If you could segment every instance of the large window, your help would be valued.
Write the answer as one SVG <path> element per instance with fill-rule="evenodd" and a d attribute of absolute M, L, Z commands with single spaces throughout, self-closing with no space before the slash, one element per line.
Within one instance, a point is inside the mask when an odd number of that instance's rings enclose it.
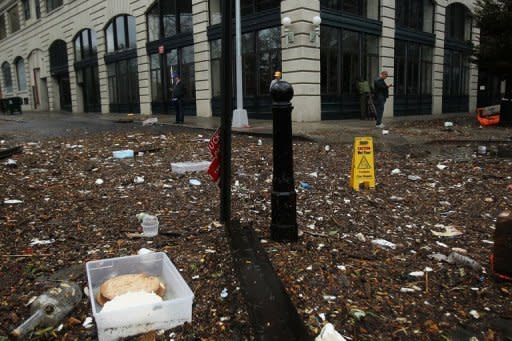
<path fill-rule="evenodd" d="M 136 52 L 136 36 L 135 17 L 126 15 L 122 15 L 113 19 L 107 26 L 105 30 L 107 50 L 107 71 L 110 105 L 110 112 L 140 112 L 139 98 L 138 67 Z M 122 54 L 116 54 L 116 52 L 122 50 L 126 52 Z"/>
<path fill-rule="evenodd" d="M 114 20 L 112 20 L 105 30 L 106 36 L 107 53 L 112 53 L 116 51 L 127 49 L 136 48 L 136 36 L 135 17 L 126 15 L 116 17 Z"/>
<path fill-rule="evenodd" d="M 92 30 L 88 29 L 84 29 L 77 35 L 74 42 L 75 54 L 75 61 L 80 61 L 87 58 L 96 57 L 97 53 L 96 38 L 96 32 Z"/>
<path fill-rule="evenodd" d="M 240 11 L 242 16 L 252 15 L 266 10 L 275 9 L 280 7 L 281 0 L 240 0 Z M 210 20 L 210 25 L 213 25 L 221 23 L 221 0 L 209 0 Z M 233 15 L 235 15 L 234 10 L 233 11 Z M 234 1 L 233 4 L 234 7 Z"/>
<path fill-rule="evenodd" d="M 5 39 L 7 35 L 6 26 L 5 17 L 3 13 L 1 16 L 0 14 L 0 40 Z"/>
<path fill-rule="evenodd" d="M 3 79 L 4 93 L 11 93 L 13 90 L 12 83 L 12 79 L 10 65 L 7 61 L 2 64 L 2 73 Z"/>
<path fill-rule="evenodd" d="M 22 4 L 24 16 L 25 21 L 26 20 L 30 19 L 31 15 L 30 8 L 30 1 L 32 0 L 22 0 Z"/>
<path fill-rule="evenodd" d="M 469 55 L 460 51 L 450 50 L 445 50 L 445 55 L 443 87 L 443 96 L 465 96 L 469 95 Z"/>
<path fill-rule="evenodd" d="M 244 96 L 249 97 L 268 96 L 270 83 L 273 77 L 272 76 L 275 71 L 281 71 L 281 50 L 280 27 L 275 27 L 247 33 L 242 35 L 242 52 L 243 84 Z M 221 55 L 221 40 L 211 41 L 212 75 L 212 89 L 214 96 L 220 94 L 220 85 L 221 65 L 220 61 Z"/>
<path fill-rule="evenodd" d="M 57 8 L 61 6 L 62 6 L 63 3 L 62 0 L 46 0 L 46 5 L 47 13 L 48 13 Z M 38 2 L 38 0 L 35 1 Z"/>
<path fill-rule="evenodd" d="M 452 39 L 463 41 L 471 41 L 471 35 L 472 19 L 471 14 L 468 8 L 463 5 L 459 3 L 454 4 L 450 5 L 446 8 L 446 37 Z"/>
<path fill-rule="evenodd" d="M 432 47 L 410 42 L 396 40 L 395 45 L 395 96 L 430 96 L 432 93 Z"/>
<path fill-rule="evenodd" d="M 397 25 L 400 26 L 417 31 L 432 33 L 433 31 L 434 5 L 431 0 L 397 0 L 396 7 Z"/>
<path fill-rule="evenodd" d="M 8 17 L 10 30 L 11 33 L 18 31 L 20 28 L 20 20 L 18 12 L 18 8 L 16 4 L 15 6 L 9 9 L 7 13 L 8 13 Z"/>
<path fill-rule="evenodd" d="M 364 33 L 347 30 L 325 26 L 321 26 L 321 91 L 322 95 L 332 95 L 337 96 L 346 95 L 353 96 L 357 95 L 357 82 L 361 80 L 367 80 L 372 84 L 373 79 L 378 75 L 378 37 Z"/>
<path fill-rule="evenodd" d="M 179 33 L 183 33 L 192 32 L 192 0 L 170 0 L 172 1 L 157 0 L 156 2 L 147 13 L 148 31 L 148 37 L 149 41 L 153 41 L 168 37 L 171 37 Z M 161 31 L 160 27 L 163 27 L 163 31 Z"/>
<path fill-rule="evenodd" d="M 18 57 L 15 61 L 16 72 L 18 85 L 18 90 L 21 91 L 25 91 L 27 88 L 26 78 L 24 61 L 22 57 Z"/>
<path fill-rule="evenodd" d="M 321 7 L 342 12 L 350 14 L 364 17 L 372 19 L 379 19 L 379 0 L 321 0 Z"/>

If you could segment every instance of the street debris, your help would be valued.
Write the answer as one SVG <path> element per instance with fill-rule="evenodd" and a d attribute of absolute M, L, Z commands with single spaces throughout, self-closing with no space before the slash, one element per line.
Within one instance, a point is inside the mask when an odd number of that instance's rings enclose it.
<path fill-rule="evenodd" d="M 346 339 L 340 334 L 339 334 L 331 323 L 326 323 L 323 327 L 320 333 L 315 339 L 315 341 L 345 341 Z"/>
<path fill-rule="evenodd" d="M 121 159 L 128 158 L 133 158 L 134 156 L 134 151 L 130 149 L 126 150 L 112 151 L 113 158 Z"/>
<path fill-rule="evenodd" d="M 171 168 L 172 172 L 179 174 L 183 174 L 187 172 L 206 172 L 208 169 L 211 163 L 210 161 L 189 161 L 185 162 L 177 162 L 171 163 Z"/>
<path fill-rule="evenodd" d="M 493 244 L 497 214 L 512 206 L 511 160 L 494 157 L 476 157 L 477 145 L 485 143 L 489 152 L 493 142 L 463 142 L 462 127 L 457 120 L 457 131 L 448 134 L 439 130 L 444 121 L 404 123 L 392 128 L 394 136 L 401 136 L 409 126 L 422 138 L 441 141 L 437 144 L 408 145 L 403 148 L 375 148 L 376 190 L 355 192 L 349 189 L 352 146 L 336 142 L 341 137 L 331 136 L 329 153 L 325 151 L 326 142 L 294 141 L 294 169 L 297 189 L 300 181 L 308 181 L 314 188 L 297 191 L 297 226 L 302 233 L 297 244 L 274 243 L 269 232 L 272 189 L 272 140 L 264 139 L 259 147 L 255 136 L 233 135 L 233 183 L 239 182 L 232 192 L 232 217 L 252 226 L 289 295 L 312 335 L 317 335 L 327 321 L 346 339 L 449 339 L 452 331 L 462 327 L 469 329 L 481 340 L 492 331 L 495 340 L 503 339 L 504 329 L 493 324 L 499 317 L 511 321 L 512 283 L 485 274 L 489 271 L 489 258 L 498 244 Z M 212 159 L 204 142 L 197 139 L 197 133 L 166 131 L 160 125 L 143 129 L 126 126 L 127 131 L 78 134 L 23 144 L 23 153 L 16 155 L 17 168 L 0 167 L 0 181 L 3 191 L 0 212 L 1 285 L 0 332 L 15 329 L 30 313 L 25 304 L 34 294 L 34 287 L 27 284 L 74 265 L 82 266 L 86 261 L 133 255 L 143 248 L 167 253 L 195 294 L 192 322 L 166 332 L 162 340 L 172 332 L 176 340 L 195 338 L 230 339 L 236 331 L 244 339 L 254 339 L 233 267 L 224 226 L 217 222 L 219 209 L 219 189 L 206 173 L 178 174 L 170 171 L 170 163 Z M 51 339 L 95 340 L 97 331 L 63 321 L 63 330 L 46 332 Z M 144 239 L 137 215 L 141 213 L 157 216 L 159 221 L 158 237 Z M 71 314 L 82 322 L 91 314 L 91 305 L 83 300 Z M 130 149 L 145 156 L 123 160 L 113 158 L 112 150 Z M 455 263 L 446 262 L 451 251 L 470 258 L 479 265 Z M 444 233 L 450 225 L 463 233 L 455 236 L 437 236 L 432 231 Z M 56 241 L 51 244 L 28 247 L 34 238 Z M 145 184 L 133 183 L 135 176 L 144 176 Z M 395 247 L 375 244 L 380 238 Z M 419 181 L 408 180 L 408 174 L 420 177 Z M 472 309 L 479 313 L 478 320 L 469 314 Z M 82 288 L 88 282 L 82 277 L 78 282 Z M 4 201 L 18 199 L 18 204 L 9 204 Z M 96 178 L 104 180 L 100 186 L 95 184 Z M 219 297 L 225 287 L 227 297 Z M 164 234 L 172 231 L 178 238 Z M 390 137 L 380 136 L 380 143 Z M 127 237 L 127 232 L 139 237 Z M 230 319 L 219 323 L 227 315 Z"/>
<path fill-rule="evenodd" d="M 440 229 L 444 229 L 444 231 L 437 231 L 431 230 L 431 231 L 435 236 L 442 237 L 453 237 L 462 235 L 463 233 L 454 226 L 450 225 L 446 226 L 442 224 L 437 224 L 433 227 Z"/>
<path fill-rule="evenodd" d="M 154 124 L 158 123 L 158 118 L 156 117 L 150 117 L 152 118 L 148 118 L 143 121 L 142 122 L 142 126 L 154 125 Z"/>
<path fill-rule="evenodd" d="M 197 179 L 190 179 L 189 181 L 190 185 L 196 186 L 200 186 L 201 185 L 201 181 L 200 181 Z"/>
<path fill-rule="evenodd" d="M 383 239 L 376 239 L 371 241 L 372 243 L 372 244 L 380 246 L 385 248 L 389 248 L 394 249 L 396 248 L 396 244 L 395 244 Z"/>
<path fill-rule="evenodd" d="M 4 204 L 8 205 L 12 205 L 24 203 L 23 202 L 22 200 L 14 199 L 5 199 L 4 202 Z"/>

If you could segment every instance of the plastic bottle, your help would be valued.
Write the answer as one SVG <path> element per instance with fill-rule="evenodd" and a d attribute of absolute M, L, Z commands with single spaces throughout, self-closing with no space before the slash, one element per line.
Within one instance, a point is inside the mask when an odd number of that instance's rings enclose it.
<path fill-rule="evenodd" d="M 471 268 L 476 271 L 479 272 L 483 270 L 482 266 L 476 261 L 469 257 L 460 254 L 455 252 L 451 252 L 447 259 L 447 263 L 454 264 L 464 266 Z"/>
<path fill-rule="evenodd" d="M 21 337 L 34 330 L 37 326 L 46 327 L 55 327 L 68 313 L 72 311 L 82 298 L 82 292 L 80 287 L 74 282 L 63 281 L 56 287 L 50 289 L 38 297 L 31 305 L 31 316 L 10 333 L 14 336 Z"/>
<path fill-rule="evenodd" d="M 152 215 L 145 215 L 143 218 L 141 226 L 142 226 L 143 230 L 143 236 L 146 237 L 153 237 L 157 235 L 158 233 L 159 222 L 157 217 Z"/>

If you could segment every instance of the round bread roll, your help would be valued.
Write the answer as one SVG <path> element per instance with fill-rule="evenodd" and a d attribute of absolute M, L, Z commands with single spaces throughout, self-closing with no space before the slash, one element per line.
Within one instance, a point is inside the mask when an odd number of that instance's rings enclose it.
<path fill-rule="evenodd" d="M 97 299 L 100 304 L 113 299 L 114 297 L 130 292 L 135 292 L 142 291 L 150 293 L 153 292 L 162 297 L 165 292 L 165 288 L 156 276 L 148 276 L 144 274 L 128 274 L 126 275 L 122 275 L 109 279 L 100 286 L 99 297 Z"/>

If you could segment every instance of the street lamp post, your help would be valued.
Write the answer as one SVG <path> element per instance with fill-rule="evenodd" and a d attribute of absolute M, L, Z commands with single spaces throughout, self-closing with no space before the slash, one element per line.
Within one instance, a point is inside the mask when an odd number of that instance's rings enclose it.
<path fill-rule="evenodd" d="M 293 108 L 290 102 L 294 93 L 293 88 L 287 81 L 279 81 L 274 84 L 270 90 L 272 101 L 273 129 L 273 188 L 271 198 L 272 218 L 270 230 L 271 230 L 271 238 L 276 241 L 298 241 L 298 231 L 296 215 L 296 193 L 294 187 L 293 164 L 292 135 L 291 113 Z"/>

